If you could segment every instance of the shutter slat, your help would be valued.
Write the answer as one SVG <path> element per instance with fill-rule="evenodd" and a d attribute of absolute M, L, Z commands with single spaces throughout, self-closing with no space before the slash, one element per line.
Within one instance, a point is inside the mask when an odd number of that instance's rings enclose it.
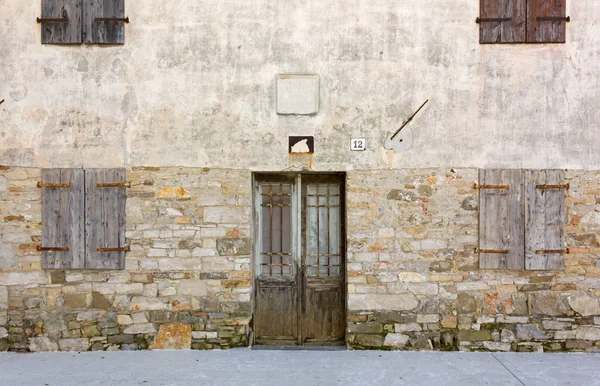
<path fill-rule="evenodd" d="M 564 43 L 566 40 L 566 21 L 562 20 L 540 20 L 537 18 L 552 17 L 566 17 L 566 0 L 529 0 L 529 4 L 527 12 L 527 41 L 541 43 Z"/>
<path fill-rule="evenodd" d="M 41 27 L 42 34 L 41 41 L 44 44 L 73 44 L 82 42 L 82 18 L 83 0 L 41 0 L 41 19 L 58 19 L 67 18 L 69 22 L 42 22 Z"/>
<path fill-rule="evenodd" d="M 125 23 L 121 21 L 97 21 L 98 18 L 125 18 L 124 0 L 84 0 L 84 15 L 85 25 L 83 35 L 83 41 L 86 43 L 111 44 L 124 44 L 125 36 Z"/>
<path fill-rule="evenodd" d="M 553 189 L 538 189 L 537 185 L 562 185 L 564 181 L 564 170 L 538 170 L 534 171 L 528 170 L 525 174 L 525 187 L 526 191 L 525 204 L 527 231 L 526 237 L 525 266 L 527 270 L 553 270 L 565 268 L 565 261 L 564 254 L 558 253 L 541 253 L 541 251 L 558 251 L 565 250 L 564 219 L 564 212 L 565 190 L 561 188 Z"/>
<path fill-rule="evenodd" d="M 526 38 L 526 0 L 480 0 L 480 43 L 516 43 L 525 42 Z M 502 21 L 484 21 L 487 19 L 497 19 L 500 18 L 509 18 L 512 20 Z"/>
<path fill-rule="evenodd" d="M 42 260 L 44 269 L 83 269 L 85 260 L 83 215 L 84 205 L 84 174 L 82 169 L 42 169 L 42 183 L 69 184 L 69 188 L 42 188 L 42 247 L 49 248 L 68 248 L 68 251 L 42 251 Z"/>
<path fill-rule="evenodd" d="M 520 170 L 489 170 L 480 170 L 479 184 L 484 185 L 510 185 L 509 190 L 497 189 L 480 189 L 480 232 L 479 250 L 509 251 L 507 253 L 480 253 L 480 269 L 522 269 L 524 265 L 523 246 L 523 241 L 522 190 L 522 174 Z"/>
<path fill-rule="evenodd" d="M 125 247 L 125 204 L 126 198 L 125 187 L 98 187 L 97 185 L 103 183 L 125 183 L 125 169 L 86 169 L 86 244 L 87 250 L 86 267 L 90 269 L 124 269 L 125 251 L 99 251 L 100 247 L 111 249 Z"/>

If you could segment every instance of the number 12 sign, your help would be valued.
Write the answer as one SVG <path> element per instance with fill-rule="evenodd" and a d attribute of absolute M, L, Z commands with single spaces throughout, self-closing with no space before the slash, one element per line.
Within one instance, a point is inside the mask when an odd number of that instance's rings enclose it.
<path fill-rule="evenodd" d="M 365 151 L 366 149 L 366 139 L 362 138 L 355 138 L 351 139 L 351 150 L 354 151 Z"/>

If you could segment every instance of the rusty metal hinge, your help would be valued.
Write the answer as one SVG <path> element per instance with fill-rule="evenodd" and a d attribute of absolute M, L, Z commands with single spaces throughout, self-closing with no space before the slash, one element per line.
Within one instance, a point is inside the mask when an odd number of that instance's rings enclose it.
<path fill-rule="evenodd" d="M 484 189 L 488 189 L 505 190 L 509 190 L 511 186 L 507 185 L 482 185 L 474 184 L 474 188 L 475 190 Z"/>
<path fill-rule="evenodd" d="M 123 251 L 127 252 L 130 251 L 130 247 L 128 245 L 124 247 L 110 248 L 97 248 L 97 251 L 100 252 L 118 252 Z"/>
<path fill-rule="evenodd" d="M 570 252 L 570 250 L 568 248 L 564 250 L 536 250 L 535 253 L 539 255 L 548 254 L 569 254 Z"/>
<path fill-rule="evenodd" d="M 129 182 L 125 183 L 101 183 L 97 184 L 97 187 L 100 188 L 109 188 L 122 187 L 131 188 L 131 183 Z"/>
<path fill-rule="evenodd" d="M 119 18 L 113 17 L 115 18 L 107 17 L 109 18 L 103 17 L 105 18 L 95 18 L 95 22 L 120 22 L 129 23 L 129 18 L 127 17 L 123 18 Z"/>
<path fill-rule="evenodd" d="M 39 17 L 35 20 L 37 20 L 37 23 L 68 23 L 70 19 L 66 18 L 41 18 Z"/>
<path fill-rule="evenodd" d="M 477 17 L 476 19 L 476 23 L 478 24 L 488 22 L 499 22 L 510 21 L 513 19 L 511 18 L 481 18 Z"/>
<path fill-rule="evenodd" d="M 36 247 L 37 251 L 48 251 L 61 252 L 65 252 L 69 251 L 69 248 L 55 247 L 43 247 L 39 245 Z"/>
<path fill-rule="evenodd" d="M 477 253 L 483 253 L 500 254 L 507 254 L 510 252 L 507 250 L 492 250 L 475 248 L 474 252 Z"/>
<path fill-rule="evenodd" d="M 570 16 L 565 17 L 557 16 L 540 16 L 536 17 L 536 20 L 541 21 L 560 21 L 569 22 L 571 21 Z"/>
<path fill-rule="evenodd" d="M 570 189 L 570 184 L 564 184 L 562 185 L 536 185 L 536 189 Z"/>
<path fill-rule="evenodd" d="M 69 188 L 70 186 L 70 184 L 62 184 L 46 183 L 38 182 L 37 185 L 38 188 Z"/>

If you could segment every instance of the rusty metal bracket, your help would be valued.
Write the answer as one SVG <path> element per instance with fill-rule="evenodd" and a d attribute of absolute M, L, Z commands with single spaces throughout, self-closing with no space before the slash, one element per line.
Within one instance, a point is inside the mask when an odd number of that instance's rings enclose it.
<path fill-rule="evenodd" d="M 570 16 L 565 17 L 557 16 L 540 16 L 536 17 L 536 20 L 541 21 L 560 21 L 569 22 L 571 21 Z"/>
<path fill-rule="evenodd" d="M 474 188 L 475 190 L 486 189 L 508 190 L 510 189 L 510 186 L 508 185 L 482 185 L 474 184 Z"/>
<path fill-rule="evenodd" d="M 66 18 L 41 18 L 39 17 L 35 20 L 37 20 L 37 23 L 68 23 L 70 19 Z"/>
<path fill-rule="evenodd" d="M 477 17 L 476 19 L 476 23 L 478 24 L 488 22 L 499 22 L 510 21 L 513 19 L 511 18 L 481 18 Z"/>
<path fill-rule="evenodd" d="M 69 188 L 70 186 L 70 184 L 60 184 L 46 183 L 38 182 L 37 185 L 38 188 Z"/>
<path fill-rule="evenodd" d="M 43 251 L 41 252 L 48 251 L 61 252 L 65 252 L 69 251 L 69 248 L 53 247 L 43 247 L 39 245 L 37 247 L 37 251 Z"/>
<path fill-rule="evenodd" d="M 564 250 L 536 250 L 535 253 L 539 255 L 550 254 L 569 254 L 570 252 L 570 250 L 568 248 Z"/>
<path fill-rule="evenodd" d="M 570 189 L 570 184 L 564 184 L 562 185 L 536 185 L 536 189 Z"/>
<path fill-rule="evenodd" d="M 108 17 L 110 18 L 95 18 L 95 22 L 120 22 L 129 23 L 129 17 L 121 18 L 112 18 Z"/>
<path fill-rule="evenodd" d="M 111 252 L 130 251 L 130 247 L 128 246 L 124 246 L 126 247 L 108 248 L 97 248 L 97 251 L 100 252 Z"/>
<path fill-rule="evenodd" d="M 474 252 L 477 253 L 484 253 L 501 254 L 507 254 L 510 252 L 507 250 L 491 250 L 475 248 Z"/>
<path fill-rule="evenodd" d="M 120 187 L 131 188 L 131 183 L 129 182 L 125 183 L 101 183 L 97 184 L 97 187 L 100 188 L 111 188 Z"/>

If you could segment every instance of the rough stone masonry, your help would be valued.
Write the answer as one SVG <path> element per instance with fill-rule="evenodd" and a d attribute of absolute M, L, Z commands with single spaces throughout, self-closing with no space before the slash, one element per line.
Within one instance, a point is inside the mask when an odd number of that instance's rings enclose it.
<path fill-rule="evenodd" d="M 251 172 L 239 170 L 135 167 L 127 171 L 127 179 L 132 185 L 127 198 L 127 238 L 131 245 L 124 271 L 45 271 L 41 269 L 40 242 L 40 170 L 35 168 L 2 167 L 0 171 L 0 349 L 18 351 L 67 351 L 184 348 L 203 349 L 248 346 L 252 316 L 251 225 Z M 600 266 L 598 237 L 600 230 L 600 192 L 597 187 L 599 172 L 568 171 L 567 242 L 571 253 L 567 256 L 566 269 L 559 271 L 480 271 L 474 250 L 477 244 L 478 199 L 472 185 L 477 178 L 477 169 L 421 169 L 411 170 L 348 172 L 347 222 L 348 344 L 351 348 L 513 351 L 600 351 Z"/>

